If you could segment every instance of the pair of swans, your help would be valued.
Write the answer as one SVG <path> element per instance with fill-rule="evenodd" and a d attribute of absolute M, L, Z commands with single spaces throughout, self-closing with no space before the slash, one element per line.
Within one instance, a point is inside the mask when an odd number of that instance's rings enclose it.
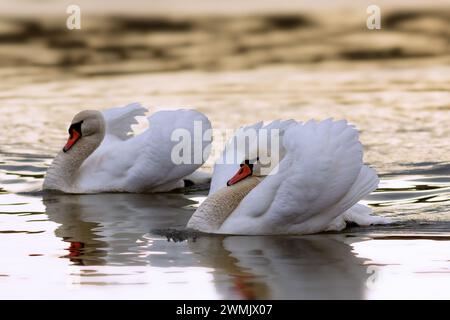
<path fill-rule="evenodd" d="M 208 197 L 198 208 L 187 224 L 188 228 L 209 233 L 238 234 L 307 234 L 330 230 L 342 230 L 349 220 L 361 225 L 388 223 L 384 217 L 371 216 L 371 209 L 357 202 L 377 188 L 379 181 L 376 172 L 362 163 L 363 150 L 356 129 L 345 121 L 326 120 L 321 122 L 311 121 L 304 123 L 289 120 L 285 121 L 275 121 L 265 126 L 260 123 L 240 129 L 231 140 L 235 141 L 249 130 L 277 129 L 280 142 L 279 151 L 280 158 L 270 164 L 276 174 L 264 173 L 258 156 L 265 150 L 255 149 L 244 152 L 231 148 L 225 148 L 220 159 L 215 165 Z M 199 121 L 203 130 L 208 130 L 212 127 L 206 116 L 193 110 L 159 111 L 148 118 L 149 128 L 140 135 L 133 136 L 131 126 L 136 123 L 135 116 L 143 116 L 147 110 L 139 104 L 131 104 L 124 107 L 114 108 L 103 111 L 82 111 L 74 117 L 69 129 L 70 136 L 62 151 L 57 154 L 45 177 L 43 188 L 68 193 L 131 192 L 162 192 L 184 187 L 184 180 L 204 181 L 204 177 L 195 172 L 203 163 L 189 163 L 175 164 L 171 158 L 172 150 L 177 142 L 172 139 L 172 132 L 177 129 L 184 129 L 193 134 L 195 121 Z M 228 164 L 225 160 L 231 151 L 235 156 L 235 164 Z M 202 151 L 209 147 L 210 142 L 202 140 Z"/>

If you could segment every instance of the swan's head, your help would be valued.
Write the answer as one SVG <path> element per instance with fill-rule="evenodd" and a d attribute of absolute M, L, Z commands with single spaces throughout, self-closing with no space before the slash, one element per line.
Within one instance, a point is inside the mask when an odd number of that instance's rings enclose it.
<path fill-rule="evenodd" d="M 74 117 L 68 130 L 69 134 L 69 138 L 66 144 L 63 149 L 64 152 L 68 152 L 75 144 L 83 139 L 89 139 L 101 137 L 103 139 L 105 128 L 104 120 L 101 112 L 93 110 L 86 110 L 79 113 Z"/>
<path fill-rule="evenodd" d="M 260 161 L 258 157 L 256 159 L 252 160 L 246 160 L 240 164 L 240 167 L 233 177 L 229 178 L 231 179 L 227 181 L 227 186 L 229 186 L 233 185 L 242 180 L 251 176 L 254 176 L 259 177 L 264 175 L 262 172 L 262 166 Z"/>

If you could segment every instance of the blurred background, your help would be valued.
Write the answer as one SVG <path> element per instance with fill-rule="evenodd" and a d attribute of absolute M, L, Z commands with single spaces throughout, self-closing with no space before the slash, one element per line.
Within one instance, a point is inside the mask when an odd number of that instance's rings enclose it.
<path fill-rule="evenodd" d="M 27 0 L 10 1 L 0 0 L 0 46 L 0 67 L 25 66 L 41 67 L 48 71 L 64 71 L 65 75 L 73 74 L 90 76 L 112 74 L 187 70 L 211 71 L 245 69 L 270 65 L 315 64 L 331 61 L 355 61 L 405 59 L 423 59 L 448 57 L 449 52 L 450 20 L 449 1 L 352 1 L 348 0 L 332 1 L 289 1 L 283 0 L 211 1 L 205 0 L 189 1 L 159 0 L 97 1 L 81 0 L 77 1 Z M 366 8 L 371 4 L 379 5 L 382 15 L 382 31 L 371 31 L 366 28 Z M 81 7 L 82 30 L 67 30 L 66 25 L 66 9 L 71 3 Z"/>

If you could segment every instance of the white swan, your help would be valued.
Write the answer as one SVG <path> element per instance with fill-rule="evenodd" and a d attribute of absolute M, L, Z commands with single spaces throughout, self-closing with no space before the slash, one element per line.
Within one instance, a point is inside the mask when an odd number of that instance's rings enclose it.
<path fill-rule="evenodd" d="M 211 128 L 209 120 L 202 114 L 193 110 L 159 111 L 148 118 L 149 128 L 140 135 L 133 136 L 131 132 L 131 125 L 137 123 L 135 117 L 144 115 L 147 109 L 137 103 L 133 103 L 124 107 L 112 108 L 102 112 L 90 110 L 80 112 L 73 118 L 69 131 L 70 136 L 63 150 L 58 153 L 47 172 L 43 186 L 43 190 L 56 190 L 68 193 L 129 192 L 156 192 L 167 191 L 183 186 L 183 178 L 191 174 L 199 167 L 201 163 L 175 165 L 171 158 L 171 151 L 176 142 L 170 138 L 175 129 L 183 129 L 194 132 L 194 122 L 201 123 L 202 132 Z M 201 141 L 202 151 L 208 146 L 209 142 Z M 195 148 L 190 148 L 193 153 Z"/>
<path fill-rule="evenodd" d="M 371 215 L 371 209 L 357 202 L 374 190 L 379 182 L 376 172 L 362 163 L 363 149 L 356 129 L 345 121 L 334 121 L 330 119 L 321 122 L 311 121 L 302 124 L 291 120 L 282 122 L 276 121 L 264 127 L 259 123 L 239 130 L 232 141 L 252 129 L 259 131 L 269 128 L 279 130 L 278 139 L 282 142 L 279 149 L 280 161 L 269 165 L 278 171 L 271 171 L 272 174 L 261 174 L 261 161 L 248 161 L 261 156 L 262 148 L 261 144 L 257 149 L 239 150 L 231 143 L 226 148 L 214 169 L 209 196 L 198 208 L 189 221 L 186 227 L 209 233 L 254 235 L 259 234 L 309 234 L 329 230 L 339 230 L 344 228 L 347 221 L 353 221 L 360 225 L 389 223 L 387 219 Z M 235 164 L 222 164 L 230 152 L 235 152 L 239 161 Z"/>

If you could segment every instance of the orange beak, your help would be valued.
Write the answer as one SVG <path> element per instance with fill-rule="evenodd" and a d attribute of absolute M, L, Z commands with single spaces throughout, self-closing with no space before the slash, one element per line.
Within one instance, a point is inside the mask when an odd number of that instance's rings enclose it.
<path fill-rule="evenodd" d="M 71 149 L 76 142 L 81 138 L 81 134 L 77 131 L 75 130 L 71 130 L 69 139 L 68 140 L 66 144 L 63 149 L 64 152 L 66 152 Z"/>
<path fill-rule="evenodd" d="M 252 175 L 252 170 L 248 164 L 241 164 L 241 166 L 238 172 L 227 182 L 227 186 L 230 186 L 246 178 L 247 177 Z"/>

